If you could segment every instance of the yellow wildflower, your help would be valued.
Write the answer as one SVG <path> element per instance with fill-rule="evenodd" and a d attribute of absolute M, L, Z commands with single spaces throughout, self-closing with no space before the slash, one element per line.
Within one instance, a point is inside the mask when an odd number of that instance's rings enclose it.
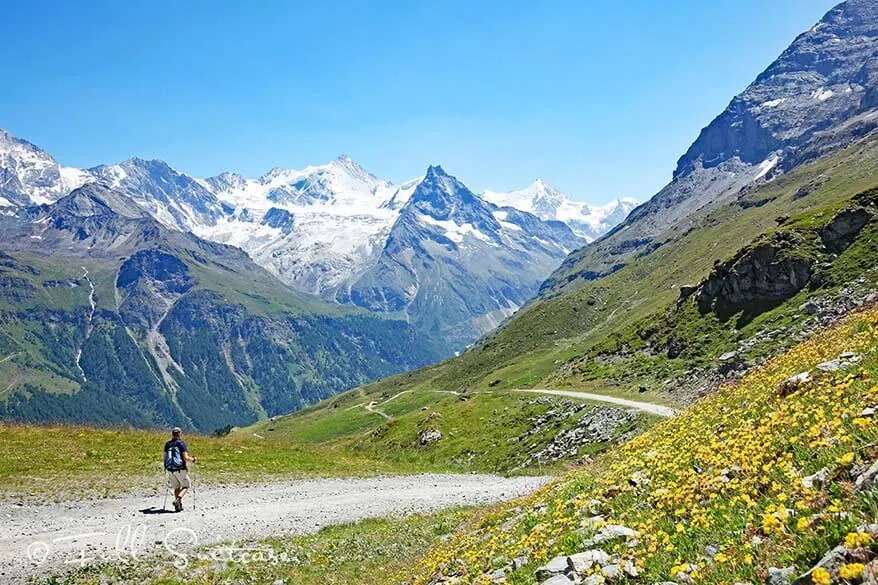
<path fill-rule="evenodd" d="M 829 572 L 825 568 L 819 567 L 814 569 L 811 575 L 811 579 L 814 585 L 831 585 L 831 577 Z"/>
<path fill-rule="evenodd" d="M 860 563 L 850 563 L 842 566 L 839 570 L 839 576 L 843 579 L 850 581 L 858 579 L 863 575 L 864 565 Z"/>
<path fill-rule="evenodd" d="M 861 532 L 853 532 L 848 534 L 847 534 L 844 540 L 844 546 L 848 549 L 854 549 L 867 546 L 872 543 L 872 538 L 869 533 Z"/>

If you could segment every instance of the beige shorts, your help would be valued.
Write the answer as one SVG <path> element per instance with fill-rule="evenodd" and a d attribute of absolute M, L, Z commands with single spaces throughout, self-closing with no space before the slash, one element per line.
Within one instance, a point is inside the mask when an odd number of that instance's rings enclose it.
<path fill-rule="evenodd" d="M 188 472 L 185 470 L 180 470 L 182 471 L 169 472 L 171 485 L 173 489 L 190 488 L 190 478 Z"/>

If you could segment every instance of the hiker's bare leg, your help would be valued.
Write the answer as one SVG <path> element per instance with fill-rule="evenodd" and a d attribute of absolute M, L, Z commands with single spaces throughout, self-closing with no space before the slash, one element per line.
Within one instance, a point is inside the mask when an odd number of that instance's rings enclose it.
<path fill-rule="evenodd" d="M 177 494 L 177 498 L 180 502 L 184 498 L 188 490 L 188 488 L 184 487 L 180 488 Z"/>

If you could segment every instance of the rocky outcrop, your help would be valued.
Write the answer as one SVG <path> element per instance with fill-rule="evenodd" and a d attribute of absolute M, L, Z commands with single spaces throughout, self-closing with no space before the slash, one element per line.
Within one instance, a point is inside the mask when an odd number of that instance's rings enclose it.
<path fill-rule="evenodd" d="M 823 244 L 829 252 L 840 253 L 852 244 L 863 228 L 872 220 L 873 216 L 871 212 L 863 208 L 856 208 L 852 209 L 845 209 L 840 212 L 827 224 L 820 230 L 820 237 Z"/>
<path fill-rule="evenodd" d="M 797 248 L 802 242 L 794 237 L 779 235 L 741 251 L 732 259 L 717 265 L 701 287 L 696 297 L 699 310 L 703 313 L 714 311 L 722 315 L 727 315 L 748 307 L 782 301 L 794 295 L 808 284 L 813 273 L 814 259 L 798 253 Z"/>
<path fill-rule="evenodd" d="M 292 232 L 295 224 L 294 219 L 294 215 L 287 210 L 274 207 L 271 207 L 262 219 L 262 224 L 275 228 L 281 229 L 283 233 L 288 234 Z"/>
<path fill-rule="evenodd" d="M 815 289 L 825 284 L 826 275 L 836 257 L 852 245 L 875 216 L 876 203 L 870 195 L 871 189 L 854 197 L 852 204 L 838 212 L 824 226 L 814 229 L 795 229 L 777 232 L 741 250 L 730 260 L 716 264 L 712 272 L 694 294 L 701 314 L 714 311 L 722 317 L 743 310 L 752 313 L 761 312 L 762 307 L 788 299 L 808 285 Z M 800 309 L 807 314 L 815 314 L 820 310 L 815 301 L 808 301 Z M 693 295 L 688 286 L 685 292 L 681 291 L 680 303 Z"/>

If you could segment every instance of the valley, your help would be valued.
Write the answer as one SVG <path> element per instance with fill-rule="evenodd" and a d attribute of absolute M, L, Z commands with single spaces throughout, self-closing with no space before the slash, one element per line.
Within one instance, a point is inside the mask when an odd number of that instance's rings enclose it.
<path fill-rule="evenodd" d="M 0 578 L 66 585 L 221 583 L 451 585 L 870 585 L 878 581 L 878 86 L 878 0 L 846 0 L 805 30 L 714 117 L 679 158 L 668 183 L 643 204 L 623 196 L 603 206 L 573 200 L 541 179 L 521 190 L 476 192 L 436 163 L 419 178 L 396 183 L 374 176 L 348 156 L 301 169 L 275 168 L 256 179 L 230 172 L 199 179 L 156 159 L 135 158 L 85 169 L 67 167 L 25 140 L 0 131 L 0 513 Z M 168 490 L 158 448 L 178 424 L 198 457 L 196 490 L 183 503 L 199 507 L 166 517 L 156 505 Z M 34 542 L 62 538 L 59 549 L 111 554 L 81 567 L 24 562 Z M 142 558 L 113 558 L 114 531 L 134 522 L 149 532 Z M 193 565 L 178 566 L 162 530 L 191 529 L 206 536 L 181 544 Z M 238 546 L 272 558 L 255 564 L 222 558 L 213 553 Z M 79 528 L 90 534 L 63 541 Z"/>

